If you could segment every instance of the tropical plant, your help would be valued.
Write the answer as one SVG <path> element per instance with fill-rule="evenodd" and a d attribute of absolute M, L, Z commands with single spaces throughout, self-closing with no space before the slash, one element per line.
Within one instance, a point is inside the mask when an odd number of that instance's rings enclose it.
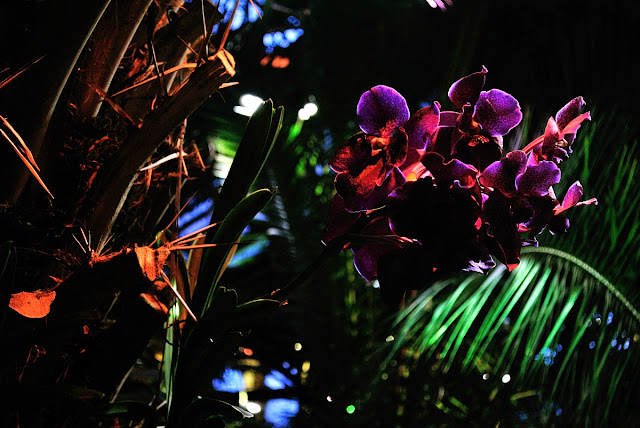
<path fill-rule="evenodd" d="M 188 117 L 235 74 L 235 59 L 223 48 L 232 18 L 217 47 L 213 46 L 211 28 L 223 18 L 212 2 L 142 2 L 108 2 L 67 4 L 75 10 L 72 15 L 51 4 L 14 3 L 2 18 L 3 30 L 15 36 L 29 30 L 19 48 L 4 55 L 0 77 L 0 132 L 2 157 L 0 277 L 3 300 L 0 331 L 6 352 L 2 356 L 3 426 L 95 426 L 140 423 L 151 426 L 162 419 L 172 426 L 194 426 L 202 422 L 223 424 L 222 418 L 252 415 L 211 395 L 211 379 L 237 349 L 240 338 L 253 322 L 281 306 L 280 300 L 250 298 L 239 302 L 235 291 L 218 284 L 239 242 L 243 229 L 271 199 L 274 191 L 265 188 L 249 193 L 273 147 L 282 125 L 283 109 L 266 100 L 249 120 L 207 227 L 180 237 L 177 220 L 190 179 L 211 180 L 197 146 L 184 143 Z M 119 396 L 123 385 L 138 360 L 144 360 L 158 375 L 147 378 L 147 393 L 138 395 L 135 402 Z M 5 17 L 20 17 L 11 23 Z M 189 251 L 188 262 L 181 254 Z"/>

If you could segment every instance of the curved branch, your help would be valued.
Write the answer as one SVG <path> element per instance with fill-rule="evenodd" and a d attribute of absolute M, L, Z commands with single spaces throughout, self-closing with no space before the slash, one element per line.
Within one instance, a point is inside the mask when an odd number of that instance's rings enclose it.
<path fill-rule="evenodd" d="M 574 264 L 590 274 L 601 283 L 622 303 L 624 307 L 630 311 L 636 320 L 640 323 L 640 313 L 624 295 L 618 290 L 616 286 L 607 279 L 595 269 L 580 259 L 570 254 L 554 248 L 546 247 L 526 247 L 522 249 L 522 254 L 533 253 L 547 254 L 562 258 Z"/>

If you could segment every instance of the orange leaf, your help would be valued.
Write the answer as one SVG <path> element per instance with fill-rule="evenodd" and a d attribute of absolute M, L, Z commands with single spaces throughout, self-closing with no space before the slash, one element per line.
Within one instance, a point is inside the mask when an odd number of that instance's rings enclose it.
<path fill-rule="evenodd" d="M 42 318 L 49 314 L 51 305 L 54 300 L 56 295 L 55 291 L 37 290 L 33 292 L 21 292 L 16 294 L 12 294 L 10 300 L 9 307 L 25 317 L 30 318 Z"/>
<path fill-rule="evenodd" d="M 162 246 L 156 249 L 146 246 L 141 247 L 135 246 L 134 250 L 138 260 L 138 262 L 143 273 L 150 281 L 154 281 L 158 277 L 159 277 L 162 270 L 171 251 L 166 246 Z"/>

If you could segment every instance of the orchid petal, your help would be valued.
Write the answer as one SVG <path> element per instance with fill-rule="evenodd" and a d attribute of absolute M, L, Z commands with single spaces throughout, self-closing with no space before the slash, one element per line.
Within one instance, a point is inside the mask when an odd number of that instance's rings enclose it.
<path fill-rule="evenodd" d="M 459 112 L 447 111 L 443 111 L 445 112 L 440 112 L 439 121 L 439 126 L 451 127 L 455 127 L 457 126 L 457 122 L 460 115 L 460 113 Z"/>
<path fill-rule="evenodd" d="M 354 256 L 354 264 L 360 275 L 368 281 L 373 281 L 377 276 L 377 263 L 381 256 L 394 249 L 401 247 L 400 241 L 395 241 L 389 240 L 369 243 L 352 248 Z M 379 217 L 368 224 L 363 229 L 361 233 L 364 237 L 368 235 L 375 237 L 393 235 L 393 232 L 390 230 L 387 219 L 383 217 Z"/>
<path fill-rule="evenodd" d="M 519 124 L 522 118 L 522 113 L 518 102 L 514 97 L 507 93 L 498 89 L 493 89 L 481 93 L 475 106 L 474 119 L 480 124 L 482 128 L 492 136 L 505 135 L 513 128 Z"/>
<path fill-rule="evenodd" d="M 458 109 L 461 109 L 464 105 L 468 103 L 475 106 L 481 91 L 484 86 L 488 70 L 484 66 L 480 72 L 473 73 L 462 78 L 455 82 L 450 88 L 448 92 L 448 95 L 451 101 L 455 104 Z"/>
<path fill-rule="evenodd" d="M 513 220 L 508 200 L 498 192 L 492 192 L 483 205 L 482 212 L 482 225 L 483 242 L 495 257 L 507 266 L 510 271 L 514 269 L 519 263 L 521 243 L 517 227 Z"/>
<path fill-rule="evenodd" d="M 583 189 L 581 183 L 577 181 L 572 184 L 566 193 L 561 204 L 555 208 L 554 212 L 556 215 L 561 213 L 575 206 L 584 205 L 597 204 L 598 202 L 596 198 L 592 198 L 588 200 L 584 201 L 580 201 L 583 195 Z"/>
<path fill-rule="evenodd" d="M 362 215 L 361 213 L 357 213 L 349 212 L 346 208 L 344 200 L 339 194 L 335 194 L 331 202 L 329 211 L 322 239 L 323 243 L 327 244 L 333 239 L 344 234 L 359 220 Z"/>
<path fill-rule="evenodd" d="M 359 121 L 360 128 L 365 132 L 369 134 L 385 137 L 389 137 L 395 129 L 404 124 L 409 118 L 409 109 L 405 98 L 393 88 L 379 84 L 363 94 L 360 99 L 357 108 L 357 114 Z"/>
<path fill-rule="evenodd" d="M 372 155 L 372 149 L 371 144 L 364 133 L 358 133 L 347 140 L 336 152 L 329 164 L 332 170 L 337 173 L 346 172 L 357 173 L 371 163 Z"/>
<path fill-rule="evenodd" d="M 440 113 L 439 108 L 439 103 L 435 102 L 433 106 L 429 106 L 419 110 L 411 116 L 404 126 L 404 128 L 408 136 L 408 141 L 409 147 L 422 150 L 429 144 L 433 137 L 438 126 Z"/>
<path fill-rule="evenodd" d="M 582 109 L 586 104 L 582 96 L 578 96 L 570 101 L 562 108 L 558 111 L 555 117 L 555 121 L 558 123 L 558 127 L 562 129 L 567 126 L 569 122 L 570 122 L 577 117 Z"/>
<path fill-rule="evenodd" d="M 344 200 L 347 210 L 353 212 L 370 210 L 383 206 L 386 198 L 394 189 L 401 185 L 406 181 L 403 175 L 397 168 L 393 168 L 380 186 L 376 185 L 378 178 L 383 171 L 382 159 L 379 162 L 366 168 L 360 175 L 354 177 L 346 173 L 341 173 L 336 176 L 335 185 L 336 191 Z"/>
<path fill-rule="evenodd" d="M 591 120 L 590 112 L 586 112 L 578 116 L 572 120 L 563 128 L 562 133 L 563 138 L 571 145 L 575 138 L 575 136 L 583 121 L 586 120 Z"/>
<path fill-rule="evenodd" d="M 476 183 L 476 179 L 478 172 L 473 166 L 464 163 L 456 159 L 453 159 L 446 163 L 444 157 L 438 153 L 434 152 L 428 152 L 423 157 L 421 161 L 430 172 L 436 180 L 438 187 L 443 187 L 450 188 L 456 180 L 461 187 L 468 188 L 473 187 Z"/>
<path fill-rule="evenodd" d="M 516 194 L 516 178 L 526 170 L 526 166 L 527 158 L 525 153 L 519 150 L 509 153 L 499 161 L 494 162 L 488 166 L 483 170 L 479 180 L 482 185 L 486 187 L 490 187 L 498 190 L 506 196 L 512 196 Z"/>
<path fill-rule="evenodd" d="M 516 177 L 516 187 L 520 194 L 528 196 L 544 196 L 549 194 L 549 188 L 555 184 L 559 183 L 561 175 L 560 169 L 554 162 L 548 161 L 542 161 L 537 165 L 529 165 L 525 172 Z"/>

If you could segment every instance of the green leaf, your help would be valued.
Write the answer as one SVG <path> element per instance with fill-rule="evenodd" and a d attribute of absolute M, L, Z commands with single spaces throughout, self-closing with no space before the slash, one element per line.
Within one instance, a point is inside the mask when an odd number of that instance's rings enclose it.
<path fill-rule="evenodd" d="M 282 126 L 284 110 L 282 106 L 274 110 L 272 100 L 267 100 L 256 110 L 249 120 L 220 194 L 217 200 L 211 217 L 210 225 L 226 219 L 235 206 L 241 202 L 257 178 L 274 146 Z M 197 249 L 192 251 L 189 266 L 189 276 L 196 284 L 196 289 L 194 293 L 195 313 L 205 309 L 206 304 L 203 296 L 210 295 L 215 292 L 215 283 L 224 269 L 220 266 L 219 257 L 222 251 Z M 209 229 L 206 236 L 205 243 L 225 243 L 222 241 L 216 241 L 218 227 Z M 224 260 L 229 255 L 229 251 L 224 251 Z M 202 290 L 202 288 L 210 289 L 211 293 Z"/>
<path fill-rule="evenodd" d="M 499 376 L 510 372 L 512 382 L 520 389 L 534 390 L 554 401 L 575 419 L 588 424 L 600 424 L 602 415 L 611 412 L 610 406 L 633 405 L 624 386 L 628 381 L 634 386 L 640 379 L 640 373 L 632 368 L 634 341 L 640 329 L 640 318 L 636 309 L 613 284 L 584 262 L 566 253 L 550 248 L 536 247 L 525 250 L 520 266 L 510 274 L 499 266 L 489 277 L 477 276 L 469 277 L 458 285 L 444 288 L 440 282 L 428 289 L 399 314 L 399 331 L 395 336 L 394 353 L 402 350 L 417 351 L 426 364 L 434 364 L 433 355 L 440 359 L 448 358 L 442 368 L 445 374 L 451 367 L 460 367 L 464 372 L 475 368 L 482 373 L 489 372 Z M 610 386 L 609 378 L 625 378 L 624 384 Z M 608 313 L 614 314 L 618 322 L 605 321 Z M 465 347 L 467 352 L 462 361 L 456 355 Z M 598 412 L 585 411 L 598 406 Z M 545 381 L 552 376 L 555 382 Z"/>
<path fill-rule="evenodd" d="M 203 255 L 201 271 L 198 280 L 198 284 L 195 289 L 192 301 L 192 310 L 201 317 L 208 311 L 217 288 L 217 282 L 228 264 L 242 232 L 246 226 L 264 207 L 271 199 L 274 193 L 268 189 L 262 189 L 254 192 L 244 198 L 231 210 L 217 229 L 215 234 L 211 240 L 210 244 L 220 244 L 216 247 L 207 248 Z M 203 282 L 207 279 L 211 279 L 209 283 Z"/>
<path fill-rule="evenodd" d="M 258 176 L 271 152 L 280 131 L 282 124 L 284 110 L 281 105 L 276 111 L 271 100 L 267 100 L 256 110 L 249 120 L 220 194 L 217 200 L 211 219 L 211 224 L 224 219 L 226 215 L 247 193 Z M 207 242 L 209 242 L 215 232 L 207 233 Z"/>

